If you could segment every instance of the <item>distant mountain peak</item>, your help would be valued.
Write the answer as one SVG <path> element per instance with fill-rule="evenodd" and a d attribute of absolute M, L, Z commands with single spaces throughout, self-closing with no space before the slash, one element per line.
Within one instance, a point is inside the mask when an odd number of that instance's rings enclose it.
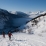
<path fill-rule="evenodd" d="M 39 11 L 35 12 L 29 12 L 28 14 L 39 15 L 37 14 L 42 14 L 46 13 L 46 11 Z"/>

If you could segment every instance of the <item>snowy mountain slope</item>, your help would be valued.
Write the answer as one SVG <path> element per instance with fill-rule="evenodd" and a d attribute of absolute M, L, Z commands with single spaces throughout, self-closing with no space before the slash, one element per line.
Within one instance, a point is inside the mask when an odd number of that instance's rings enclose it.
<path fill-rule="evenodd" d="M 0 31 L 1 31 L 5 30 L 3 31 L 7 32 L 12 30 L 13 32 L 14 30 L 15 29 L 25 24 L 32 19 L 31 16 L 32 15 L 33 19 L 35 16 L 38 16 L 40 12 L 41 15 L 41 13 L 45 13 L 46 11 L 44 12 L 43 11 L 39 12 L 41 11 L 37 12 L 38 14 L 33 14 L 35 15 L 32 14 L 29 16 L 29 14 L 21 12 L 18 12 L 18 11 L 14 14 L 11 13 L 6 10 L 2 9 L 0 9 Z M 22 28 L 23 27 L 21 27 L 21 28 Z M 29 28 L 29 27 L 28 26 L 28 28 Z M 6 30 L 7 30 L 8 31 L 6 31 Z"/>
<path fill-rule="evenodd" d="M 25 12 L 18 11 L 14 12 L 10 11 L 9 13 L 16 15 L 17 15 L 17 19 L 19 17 L 20 18 L 24 18 L 22 17 L 26 18 L 24 17 L 29 17 L 29 14 L 23 13 Z"/>
<path fill-rule="evenodd" d="M 46 46 L 46 37 L 41 37 L 37 35 L 33 35 L 22 33 L 13 33 L 13 35 L 11 39 L 11 40 L 10 42 L 7 34 L 5 39 L 4 37 L 3 39 L 2 35 L 0 35 L 0 46 L 5 46 L 3 45 L 8 46 Z"/>
<path fill-rule="evenodd" d="M 26 21 L 28 21 L 32 18 L 19 18 L 21 17 L 16 18 L 18 17 L 13 14 L 8 13 L 8 15 L 4 17 L 5 16 L 1 14 L 0 17 L 0 30 L 3 29 L 1 30 L 9 31 L 10 29 L 10 31 L 16 28 L 15 27 L 15 26 L 18 27 L 18 25 L 23 25 L 18 28 L 21 32 L 16 33 L 12 33 L 13 35 L 11 39 L 11 41 L 9 41 L 8 34 L 4 36 L 6 36 L 4 39 L 1 34 L 0 36 L 0 46 L 5 46 L 3 45 L 8 46 L 46 46 L 46 14 L 45 16 L 41 16 L 39 19 L 39 17 L 36 19 L 29 22 L 25 25 Z M 35 20 L 37 20 L 37 24 L 36 21 Z M 6 14 L 5 13 L 5 15 L 6 15 Z M 9 14 L 10 14 L 10 15 L 9 16 Z M 15 23 L 16 23 L 16 24 L 15 25 Z M 4 27 L 5 27 L 5 28 L 4 29 Z M 25 33 L 22 33 L 23 32 Z M 28 34 L 27 35 L 27 33 L 28 33 Z"/>
<path fill-rule="evenodd" d="M 24 25 L 18 28 L 23 32 L 28 33 L 32 33 L 40 35 L 38 34 L 42 35 L 45 31 L 46 34 L 46 14 L 45 16 L 41 16 L 40 19 L 41 20 L 39 20 L 39 16 L 36 20 L 38 21 L 37 23 L 33 22 L 32 21 L 34 20 L 31 21 L 25 25 Z"/>

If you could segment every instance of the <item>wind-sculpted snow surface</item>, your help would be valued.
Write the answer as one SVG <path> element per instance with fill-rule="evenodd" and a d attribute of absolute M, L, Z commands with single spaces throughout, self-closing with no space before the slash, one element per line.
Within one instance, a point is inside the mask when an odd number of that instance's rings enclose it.
<path fill-rule="evenodd" d="M 7 35 L 6 34 L 6 38 L 3 38 L 1 34 L 0 36 L 0 46 L 46 46 L 46 37 L 41 37 L 37 35 L 33 35 L 22 33 L 13 33 L 13 35 L 11 41 L 9 41 L 9 39 Z"/>

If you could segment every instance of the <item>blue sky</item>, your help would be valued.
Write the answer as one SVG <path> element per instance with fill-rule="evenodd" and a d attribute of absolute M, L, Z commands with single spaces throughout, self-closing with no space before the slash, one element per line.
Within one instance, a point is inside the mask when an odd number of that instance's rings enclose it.
<path fill-rule="evenodd" d="M 9 11 L 20 11 L 24 12 L 37 11 L 45 11 L 46 9 L 46 0 L 0 0 L 0 8 L 5 9 Z"/>

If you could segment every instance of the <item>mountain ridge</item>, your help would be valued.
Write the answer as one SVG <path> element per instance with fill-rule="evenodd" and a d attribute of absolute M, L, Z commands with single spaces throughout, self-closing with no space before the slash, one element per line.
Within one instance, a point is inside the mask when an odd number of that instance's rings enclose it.
<path fill-rule="evenodd" d="M 22 12 L 18 14 L 13 14 L 9 12 L 6 10 L 0 9 L 0 32 L 3 31 L 7 32 L 10 31 L 15 31 L 13 30 L 24 24 L 32 18 L 28 18 L 28 15 L 26 13 L 22 13 Z M 22 21 L 24 22 L 21 22 Z"/>

